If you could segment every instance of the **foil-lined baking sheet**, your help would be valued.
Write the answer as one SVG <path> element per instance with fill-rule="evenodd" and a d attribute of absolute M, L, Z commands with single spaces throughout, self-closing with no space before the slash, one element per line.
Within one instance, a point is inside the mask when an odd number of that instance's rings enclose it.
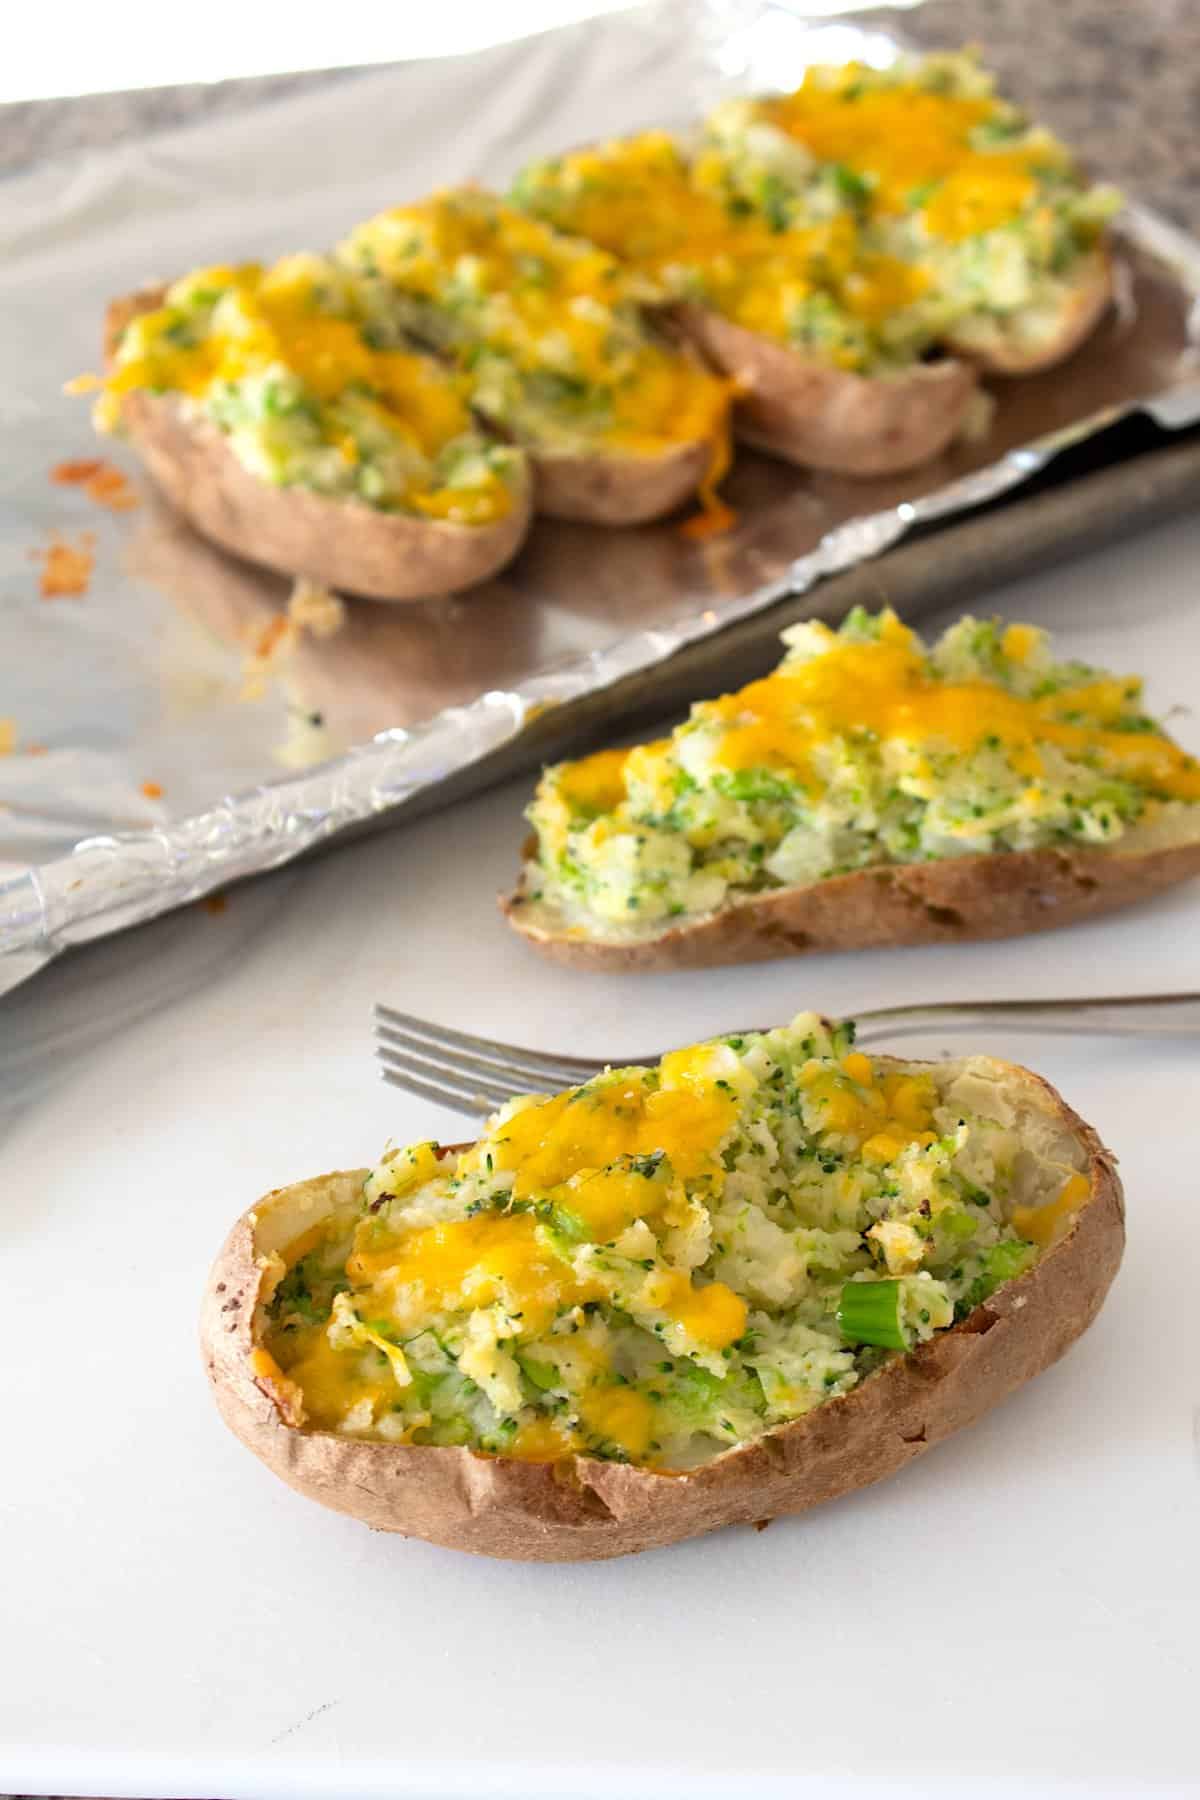
<path fill-rule="evenodd" d="M 132 460 L 91 440 L 84 404 L 61 396 L 64 379 L 93 365 L 106 298 L 208 261 L 263 257 L 334 241 L 354 220 L 439 184 L 473 178 L 499 185 L 531 155 L 652 124 L 682 125 L 725 93 L 793 84 L 812 60 L 891 60 L 900 38 L 872 21 L 812 22 L 773 0 L 664 1 L 479 54 L 401 67 L 239 117 L 35 172 L 0 189 L 0 939 L 0 990 L 66 946 L 138 921 L 376 823 L 520 736 L 550 706 L 568 719 L 572 703 L 888 548 L 916 525 L 950 517 L 1016 488 L 1067 446 L 1140 409 L 1168 431 L 1200 420 L 1200 245 L 1134 205 L 1121 220 L 1121 304 L 1071 363 L 1038 378 L 996 384 L 988 432 L 907 476 L 862 482 L 800 471 L 744 451 L 726 490 L 739 519 L 732 532 L 699 544 L 668 524 L 621 531 L 540 520 L 519 559 L 497 579 L 459 598 L 406 606 L 321 597 L 228 558 L 195 536 L 139 483 Z M 70 466 L 103 455 L 100 471 Z"/>

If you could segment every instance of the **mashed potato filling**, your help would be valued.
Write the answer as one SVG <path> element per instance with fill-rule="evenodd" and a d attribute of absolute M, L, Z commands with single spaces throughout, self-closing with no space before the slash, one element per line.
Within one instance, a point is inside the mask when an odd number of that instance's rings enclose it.
<path fill-rule="evenodd" d="M 262 480 L 434 519 L 481 525 L 508 513 L 520 460 L 511 449 L 488 441 L 475 427 L 457 379 L 399 340 L 383 346 L 368 316 L 359 287 L 326 258 L 298 254 L 265 269 L 256 264 L 198 270 L 170 286 L 161 307 L 133 318 L 123 333 L 96 415 L 102 430 L 119 427 L 121 397 L 137 390 L 174 394 L 185 408 L 217 425 L 239 461 Z"/>
<path fill-rule="evenodd" d="M 430 1142 L 388 1151 L 366 1180 L 358 1213 L 318 1224 L 269 1265 L 260 1372 L 296 1423 L 348 1435 L 419 1444 L 460 1445 L 542 1461 L 577 1452 L 677 1470 L 692 1467 L 850 1390 L 890 1353 L 922 1343 L 1031 1265 L 1087 1198 L 1088 1180 L 1053 1147 L 1031 1153 L 987 1064 L 936 1071 L 879 1066 L 852 1047 L 853 1031 L 802 1013 L 788 1028 L 715 1040 L 667 1055 L 657 1067 L 612 1069 L 568 1093 L 512 1100 L 466 1153 L 446 1155 Z M 1033 1189 L 1052 1203 L 1025 1211 L 1020 1202 Z"/>
<path fill-rule="evenodd" d="M 380 325 L 400 324 L 456 357 L 478 409 L 529 445 L 604 449 L 654 456 L 684 443 L 712 442 L 710 486 L 723 476 L 729 460 L 728 429 L 730 385 L 647 330 L 640 307 L 653 293 L 600 247 L 564 237 L 481 190 L 466 188 L 383 213 L 355 229 L 338 252 L 345 266 L 369 283 Z"/>
<path fill-rule="evenodd" d="M 1063 844 L 1113 845 L 1135 828 L 1170 833 L 1200 801 L 1200 766 L 1141 711 L 1141 681 L 1053 659 L 1046 634 L 1034 627 L 963 618 L 929 650 L 893 613 L 855 610 L 836 633 L 820 623 L 800 624 L 783 634 L 789 652 L 775 673 L 731 695 L 693 705 L 689 719 L 667 739 L 552 767 L 545 772 L 528 815 L 537 835 L 537 853 L 524 872 L 523 901 L 592 937 L 627 938 L 658 933 L 664 920 L 705 916 L 738 895 L 810 883 L 867 866 Z"/>

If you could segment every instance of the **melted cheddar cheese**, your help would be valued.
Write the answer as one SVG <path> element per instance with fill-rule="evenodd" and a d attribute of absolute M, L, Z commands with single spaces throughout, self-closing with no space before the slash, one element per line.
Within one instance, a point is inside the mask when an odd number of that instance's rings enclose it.
<path fill-rule="evenodd" d="M 832 80 L 828 70 L 812 69 L 794 94 L 761 104 L 762 118 L 805 146 L 818 163 L 836 165 L 868 179 L 868 209 L 885 215 L 921 211 L 931 232 L 953 240 L 1009 223 L 1036 192 L 1035 169 L 1047 159 L 1045 144 L 1013 150 L 979 148 L 978 132 L 1003 110 L 994 99 L 931 91 L 916 78 L 870 86 L 870 71 L 852 62 Z"/>
<path fill-rule="evenodd" d="M 124 330 L 98 409 L 98 422 L 109 429 L 119 424 L 122 398 L 139 390 L 173 393 L 227 431 L 234 453 L 266 479 L 291 481 L 438 518 L 480 523 L 505 515 L 511 505 L 512 452 L 489 448 L 479 437 L 456 379 L 412 348 L 375 344 L 354 285 L 322 258 L 295 255 L 267 269 L 258 264 L 202 269 L 172 285 L 162 306 L 135 317 Z"/>
<path fill-rule="evenodd" d="M 834 737 L 861 733 L 880 743 L 902 741 L 969 753 L 991 739 L 1011 756 L 1022 773 L 1034 778 L 1045 772 L 1045 750 L 1054 747 L 1169 798 L 1200 800 L 1200 765 L 1161 733 L 1112 729 L 1129 707 L 1130 684 L 1114 679 L 1081 681 L 1041 698 L 1022 696 L 985 680 L 945 681 L 934 676 L 906 628 L 889 618 L 878 642 L 843 645 L 821 657 L 792 666 L 698 710 L 725 726 L 717 753 L 720 765 L 731 770 L 760 767 L 785 769 L 807 783 L 814 781 L 817 751 Z"/>

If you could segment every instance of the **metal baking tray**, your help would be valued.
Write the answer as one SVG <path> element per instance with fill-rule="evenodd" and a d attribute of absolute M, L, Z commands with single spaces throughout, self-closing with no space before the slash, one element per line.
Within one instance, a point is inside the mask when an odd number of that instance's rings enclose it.
<path fill-rule="evenodd" d="M 5 651 L 0 670 L 0 828 L 0 991 L 69 945 L 119 929 L 342 838 L 440 803 L 563 752 L 589 734 L 726 683 L 733 659 L 769 661 L 780 624 L 805 612 L 834 617 L 860 596 L 889 597 L 911 618 L 945 598 L 945 572 L 1005 568 L 1007 545 L 1045 558 L 1183 502 L 1200 472 L 1200 448 L 1184 435 L 1200 418 L 1200 245 L 1135 204 L 1120 218 L 1121 304 L 1067 366 L 1038 377 L 994 384 L 995 410 L 987 435 L 903 477 L 863 481 L 810 473 L 742 452 L 727 490 L 740 522 L 730 534 L 697 545 L 668 524 L 618 531 L 540 520 L 517 562 L 499 578 L 457 599 L 402 606 L 346 599 L 338 616 L 303 623 L 288 614 L 289 584 L 216 552 L 144 489 L 136 509 L 105 511 L 83 485 L 49 479 L 64 461 L 95 456 L 82 407 L 59 396 L 63 378 L 93 363 L 104 298 L 199 263 L 328 242 L 358 217 L 439 183 L 477 177 L 500 183 L 528 157 L 569 142 L 694 116 L 726 92 L 793 83 L 812 59 L 895 56 L 902 40 L 877 22 L 812 23 L 765 0 L 664 1 L 494 50 L 399 68 L 238 118 L 79 160 L 53 183 L 44 171 L 9 182 L 0 234 L 0 300 L 17 324 L 0 339 L 0 589 Z M 65 550 L 67 568 L 86 571 L 85 592 L 47 597 L 40 591 Z"/>

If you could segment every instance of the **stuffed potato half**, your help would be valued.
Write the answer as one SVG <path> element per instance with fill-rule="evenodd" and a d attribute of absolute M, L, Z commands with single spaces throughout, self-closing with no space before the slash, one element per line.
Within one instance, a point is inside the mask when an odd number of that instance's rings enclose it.
<path fill-rule="evenodd" d="M 802 1014 L 789 1028 L 691 1046 L 650 1069 L 610 1070 L 577 1091 L 509 1103 L 471 1147 L 390 1149 L 377 1168 L 327 1176 L 270 1194 L 235 1225 L 211 1274 L 202 1317 L 203 1356 L 221 1414 L 240 1439 L 299 1492 L 376 1527 L 483 1554 L 538 1561 L 604 1558 L 811 1506 L 888 1475 L 980 1414 L 1064 1352 L 1095 1315 L 1123 1252 L 1123 1201 L 1111 1157 L 1053 1089 L 1028 1071 L 981 1056 L 929 1066 L 854 1052 L 851 1031 Z"/>
<path fill-rule="evenodd" d="M 835 631 L 813 621 L 785 632 L 788 653 L 775 673 L 735 693 L 699 703 L 669 738 L 548 768 L 527 815 L 534 829 L 517 890 L 500 902 L 510 924 L 548 956 L 598 970 L 707 965 L 819 950 L 1001 937 L 1092 917 L 1200 873 L 1200 766 L 1143 711 L 1140 681 L 1055 658 L 1044 631 L 965 617 L 928 648 L 889 611 L 874 616 L 858 609 Z"/>
<path fill-rule="evenodd" d="M 996 93 L 993 79 L 971 52 L 904 57 L 882 70 L 859 63 L 810 67 L 801 86 L 789 95 L 726 101 L 709 117 L 695 168 L 696 181 L 732 205 L 791 227 L 818 218 L 850 219 L 861 242 L 909 269 L 912 283 L 890 328 L 938 338 L 990 373 L 1030 374 L 1064 360 L 1093 329 L 1113 295 L 1106 226 L 1122 202 L 1114 188 L 1090 184 L 1060 140 Z"/>
<path fill-rule="evenodd" d="M 379 344 L 354 284 L 326 258 L 301 254 L 265 269 L 257 265 L 211 268 L 113 303 L 106 324 L 107 379 L 96 412 L 98 426 L 130 437 L 156 484 L 201 533 L 247 560 L 375 598 L 401 600 L 445 595 L 481 582 L 513 559 L 527 532 L 531 508 L 530 474 L 522 451 L 492 440 L 476 426 L 454 376 L 410 344 Z"/>

